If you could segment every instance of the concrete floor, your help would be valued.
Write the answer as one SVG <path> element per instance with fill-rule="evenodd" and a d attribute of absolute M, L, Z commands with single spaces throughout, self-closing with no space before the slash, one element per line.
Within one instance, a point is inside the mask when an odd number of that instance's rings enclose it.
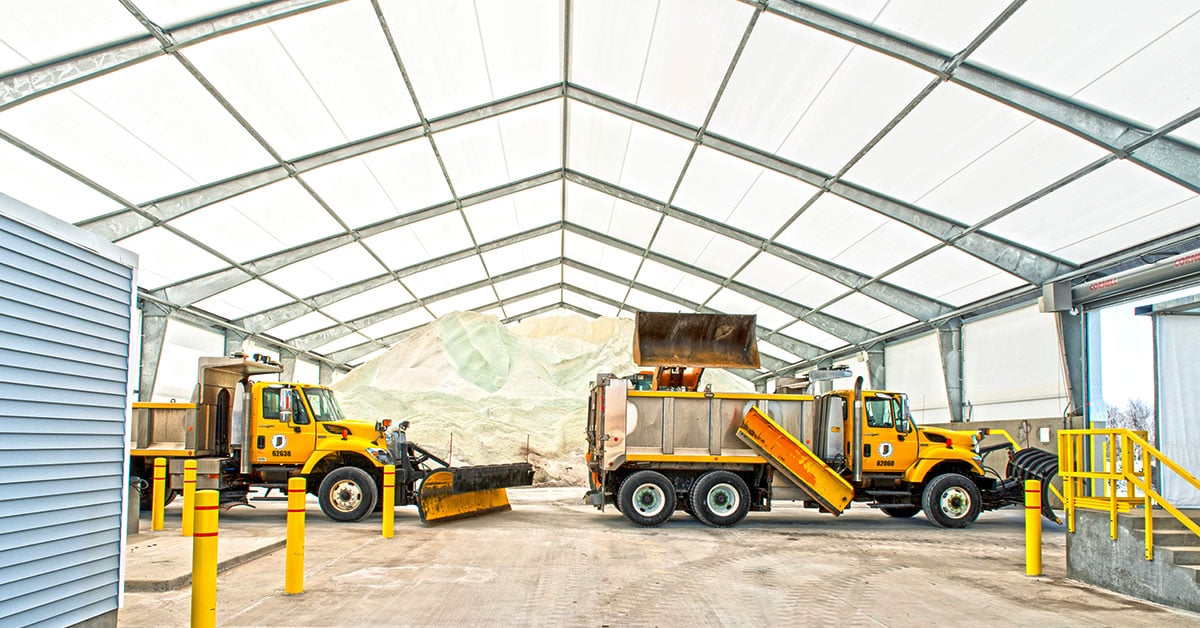
<path fill-rule="evenodd" d="M 1053 625 L 1200 626 L 1200 616 L 1134 599 L 1066 579 L 1064 528 L 1045 523 L 1044 577 L 1024 576 L 1023 513 L 1017 508 L 985 514 L 967 530 L 934 529 L 922 516 L 899 521 L 860 506 L 837 518 L 786 504 L 769 513 L 753 513 L 735 529 L 708 529 L 681 512 L 661 528 L 636 528 L 610 507 L 603 514 L 582 504 L 583 489 L 512 489 L 513 512 L 425 528 L 413 508 L 397 509 L 395 539 L 381 539 L 379 513 L 357 524 L 336 524 L 324 517 L 310 497 L 304 594 L 283 595 L 284 551 L 278 550 L 222 572 L 218 579 L 217 624 L 224 626 L 526 625 L 531 626 L 690 626 L 811 624 L 849 626 L 984 625 Z M 170 592 L 127 593 L 117 621 L 121 627 L 187 625 L 191 591 L 186 587 Z M 277 539 L 286 519 L 284 501 L 257 501 L 257 509 L 239 508 L 221 514 L 221 529 Z M 179 502 L 168 508 L 167 531 L 152 534 L 163 543 L 178 542 Z M 178 563 L 191 560 L 182 550 Z M 131 570 L 139 557 L 129 554 Z"/>

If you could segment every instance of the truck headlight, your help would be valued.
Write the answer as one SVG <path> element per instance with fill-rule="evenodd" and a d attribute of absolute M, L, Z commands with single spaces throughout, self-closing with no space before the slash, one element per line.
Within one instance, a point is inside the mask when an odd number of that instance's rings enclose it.
<path fill-rule="evenodd" d="M 388 450 L 380 448 L 367 448 L 366 451 L 382 464 L 393 464 L 393 460 L 392 456 Z"/>

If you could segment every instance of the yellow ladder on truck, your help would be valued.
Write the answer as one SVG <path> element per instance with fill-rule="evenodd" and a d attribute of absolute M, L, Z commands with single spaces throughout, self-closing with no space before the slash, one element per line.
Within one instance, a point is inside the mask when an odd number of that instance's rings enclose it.
<path fill-rule="evenodd" d="M 758 453 L 788 479 L 824 508 L 836 515 L 840 515 L 852 500 L 854 493 L 852 486 L 810 450 L 755 406 L 751 406 L 737 432 L 737 437 Z"/>

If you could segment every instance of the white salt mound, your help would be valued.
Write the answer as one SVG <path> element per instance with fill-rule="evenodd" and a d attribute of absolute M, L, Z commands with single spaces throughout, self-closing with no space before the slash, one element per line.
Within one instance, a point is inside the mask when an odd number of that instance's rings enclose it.
<path fill-rule="evenodd" d="M 545 486 L 586 485 L 586 414 L 589 385 L 599 373 L 631 374 L 639 370 L 632 360 L 633 320 L 605 317 L 592 320 L 573 314 L 536 317 L 511 326 L 502 325 L 495 316 L 470 312 L 455 312 L 423 326 L 383 354 L 357 368 L 332 386 L 349 417 L 370 420 L 386 418 L 410 421 L 409 440 L 458 465 L 516 462 L 528 459 L 535 467 L 535 484 Z M 701 381 L 719 391 L 753 391 L 750 382 L 718 369 L 707 369 Z"/>

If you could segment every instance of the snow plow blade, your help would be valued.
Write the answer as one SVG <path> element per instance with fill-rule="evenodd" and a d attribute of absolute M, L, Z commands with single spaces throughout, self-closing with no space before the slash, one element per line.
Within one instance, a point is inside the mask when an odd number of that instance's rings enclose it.
<path fill-rule="evenodd" d="M 738 368 L 759 368 L 760 362 L 755 335 L 756 317 L 751 315 L 637 312 L 633 345 L 634 362 L 640 366 L 672 366 Z"/>
<path fill-rule="evenodd" d="M 512 510 L 507 497 L 506 487 L 531 485 L 533 476 L 532 466 L 526 463 L 455 468 L 432 472 L 423 480 L 418 497 L 418 512 L 423 523 L 430 525 L 497 512 Z"/>
<path fill-rule="evenodd" d="M 1042 501 L 1041 510 L 1043 517 L 1053 522 L 1061 524 L 1061 521 L 1049 504 L 1049 484 L 1058 473 L 1058 457 L 1054 454 L 1042 450 L 1031 448 L 1027 448 L 1011 452 L 1006 471 L 1008 478 L 1017 480 L 1016 489 L 1023 491 L 1023 485 L 1026 480 L 1038 480 L 1042 486 Z"/>

